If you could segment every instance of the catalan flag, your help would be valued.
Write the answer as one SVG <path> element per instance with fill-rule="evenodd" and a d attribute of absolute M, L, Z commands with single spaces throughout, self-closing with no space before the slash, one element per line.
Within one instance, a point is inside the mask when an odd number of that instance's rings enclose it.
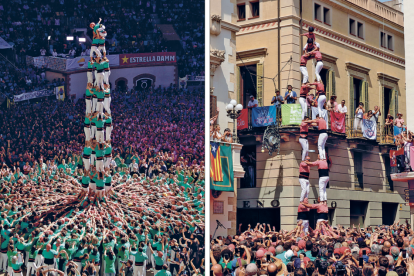
<path fill-rule="evenodd" d="M 216 143 L 218 142 L 210 142 L 210 186 L 211 190 L 231 192 L 234 191 L 233 166 L 231 145 Z"/>
<path fill-rule="evenodd" d="M 210 170 L 210 176 L 214 181 L 218 182 L 222 182 L 223 180 L 222 166 L 221 162 L 220 147 L 219 143 L 215 142 L 211 142 L 210 145 L 210 163 L 211 161 Z"/>

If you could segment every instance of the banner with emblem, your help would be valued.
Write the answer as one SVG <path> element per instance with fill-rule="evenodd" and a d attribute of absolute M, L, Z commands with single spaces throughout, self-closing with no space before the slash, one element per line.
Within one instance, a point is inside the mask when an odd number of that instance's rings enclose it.
<path fill-rule="evenodd" d="M 64 101 L 65 95 L 65 91 L 64 86 L 59 86 L 55 88 L 55 91 L 56 99 L 63 101 Z"/>
<path fill-rule="evenodd" d="M 54 94 L 53 90 L 43 89 L 44 90 L 35 91 L 27 93 L 24 93 L 19 95 L 15 95 L 14 98 L 14 102 L 16 102 L 38 98 L 47 96 L 51 96 Z"/>
<path fill-rule="evenodd" d="M 119 55 L 119 66 L 137 66 L 137 67 L 141 66 L 164 65 L 176 65 L 177 61 L 175 52 L 159 52 L 155 53 L 144 53 L 122 54 Z"/>
<path fill-rule="evenodd" d="M 282 104 L 281 107 L 282 121 L 282 125 L 300 125 L 302 120 L 301 115 L 302 117 L 302 110 L 300 104 Z"/>
<path fill-rule="evenodd" d="M 187 88 L 187 74 L 185 77 L 181 78 L 179 78 L 179 82 L 180 88 Z"/>
<path fill-rule="evenodd" d="M 375 121 L 368 119 L 363 119 L 362 126 L 363 137 L 364 137 L 371 140 L 376 140 L 377 136 L 377 125 Z"/>
<path fill-rule="evenodd" d="M 233 165 L 232 156 L 231 145 L 225 144 L 221 144 L 217 142 L 210 142 L 210 190 L 233 192 L 234 190 L 234 184 Z"/>
<path fill-rule="evenodd" d="M 243 109 L 240 114 L 240 115 L 237 119 L 237 130 L 241 130 L 249 128 L 248 127 L 248 109 Z"/>
<path fill-rule="evenodd" d="M 346 132 L 345 125 L 345 113 L 340 113 L 332 111 L 330 111 L 331 123 L 331 129 L 333 132 L 340 133 L 344 133 Z"/>
<path fill-rule="evenodd" d="M 260 107 L 252 108 L 252 126 L 255 127 L 261 127 L 265 126 L 274 125 L 276 122 L 276 108 L 273 104 L 272 106 Z"/>

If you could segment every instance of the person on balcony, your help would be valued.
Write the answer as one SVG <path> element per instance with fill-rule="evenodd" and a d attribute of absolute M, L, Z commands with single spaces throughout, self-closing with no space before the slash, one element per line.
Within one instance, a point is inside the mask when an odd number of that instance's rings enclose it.
<path fill-rule="evenodd" d="M 401 113 L 397 113 L 398 118 L 396 120 L 395 118 L 394 125 L 400 128 L 402 128 L 404 125 L 404 119 L 402 119 L 403 114 Z"/>
<path fill-rule="evenodd" d="M 373 117 L 374 117 L 376 122 L 378 122 L 379 116 L 381 116 L 381 112 L 379 106 L 374 106 L 374 110 L 372 112 Z"/>
<path fill-rule="evenodd" d="M 405 159 L 406 167 L 405 165 L 406 171 L 408 170 L 410 170 L 410 148 L 412 147 L 413 143 L 413 136 L 411 131 L 406 130 L 402 132 L 402 140 L 404 144 L 404 151 Z"/>
<path fill-rule="evenodd" d="M 232 143 L 233 143 L 233 140 L 231 130 L 228 128 L 227 127 L 224 131 L 224 133 L 222 139 L 223 142 Z"/>
<path fill-rule="evenodd" d="M 287 104 L 295 104 L 297 99 L 297 94 L 296 92 L 292 90 L 292 86 L 290 85 L 287 86 L 288 91 L 285 92 L 285 95 L 284 100 L 285 100 Z"/>
<path fill-rule="evenodd" d="M 254 97 L 253 95 L 250 95 L 250 100 L 248 104 L 248 107 L 246 108 L 251 109 L 257 107 L 258 107 L 258 102 Z"/>
<path fill-rule="evenodd" d="M 355 131 L 359 129 L 362 129 L 362 123 L 363 117 L 365 112 L 364 105 L 361 101 L 359 104 L 359 105 L 355 111 L 354 129 Z"/>
<path fill-rule="evenodd" d="M 387 141 L 391 136 L 392 139 L 393 135 L 393 126 L 394 122 L 393 120 L 394 118 L 390 115 L 392 114 L 388 114 L 386 119 L 385 122 L 385 129 L 386 137 Z"/>
<path fill-rule="evenodd" d="M 327 110 L 329 111 L 338 112 L 338 105 L 336 101 L 337 97 L 338 96 L 331 96 L 329 101 L 327 103 Z"/>
<path fill-rule="evenodd" d="M 276 88 L 275 93 L 277 95 L 273 96 L 271 103 L 272 104 L 276 107 L 276 120 L 277 122 L 280 117 L 281 119 L 281 105 L 284 104 L 284 100 L 283 96 L 280 95 L 280 92 L 278 88 L 277 90 Z"/>
<path fill-rule="evenodd" d="M 347 107 L 345 105 L 345 100 L 342 100 L 341 103 L 342 104 L 338 106 L 338 112 L 341 113 L 345 113 L 345 117 L 347 113 Z"/>

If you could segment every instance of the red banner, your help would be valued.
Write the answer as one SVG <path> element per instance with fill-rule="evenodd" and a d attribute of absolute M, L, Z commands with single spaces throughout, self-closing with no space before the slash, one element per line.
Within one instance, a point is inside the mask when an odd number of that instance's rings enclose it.
<path fill-rule="evenodd" d="M 414 146 L 411 146 L 410 149 L 410 165 L 413 170 L 414 168 Z"/>
<path fill-rule="evenodd" d="M 122 54 L 119 55 L 119 65 L 122 66 L 134 65 L 139 66 L 163 65 L 175 65 L 177 60 L 176 59 L 176 52 L 158 52 L 156 53 L 144 53 Z"/>
<path fill-rule="evenodd" d="M 340 133 L 344 133 L 346 132 L 345 125 L 345 113 L 339 113 L 332 111 L 330 112 L 331 124 L 331 129 L 333 132 Z"/>
<path fill-rule="evenodd" d="M 390 150 L 390 166 L 392 167 L 396 167 L 397 165 L 397 156 L 404 155 L 404 148 L 402 148 L 398 150 Z"/>
<path fill-rule="evenodd" d="M 248 128 L 248 109 L 243 109 L 240 114 L 240 115 L 237 120 L 237 130 L 242 130 Z"/>

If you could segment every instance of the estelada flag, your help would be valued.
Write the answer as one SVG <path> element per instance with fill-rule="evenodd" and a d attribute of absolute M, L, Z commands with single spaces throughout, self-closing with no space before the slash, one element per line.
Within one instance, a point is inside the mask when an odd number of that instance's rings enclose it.
<path fill-rule="evenodd" d="M 333 132 L 340 133 L 345 133 L 345 113 L 339 113 L 332 111 L 330 111 L 331 121 L 331 129 Z"/>
<path fill-rule="evenodd" d="M 405 155 L 404 154 L 404 148 L 402 148 L 398 150 L 390 150 L 390 166 L 393 167 L 397 167 L 397 156 Z"/>
<path fill-rule="evenodd" d="M 222 182 L 223 180 L 223 176 L 220 151 L 220 146 L 218 142 L 210 142 L 210 175 L 213 180 L 214 181 L 218 182 Z"/>
<path fill-rule="evenodd" d="M 237 119 L 237 130 L 242 130 L 248 128 L 248 109 L 243 109 L 240 114 L 240 115 Z"/>

